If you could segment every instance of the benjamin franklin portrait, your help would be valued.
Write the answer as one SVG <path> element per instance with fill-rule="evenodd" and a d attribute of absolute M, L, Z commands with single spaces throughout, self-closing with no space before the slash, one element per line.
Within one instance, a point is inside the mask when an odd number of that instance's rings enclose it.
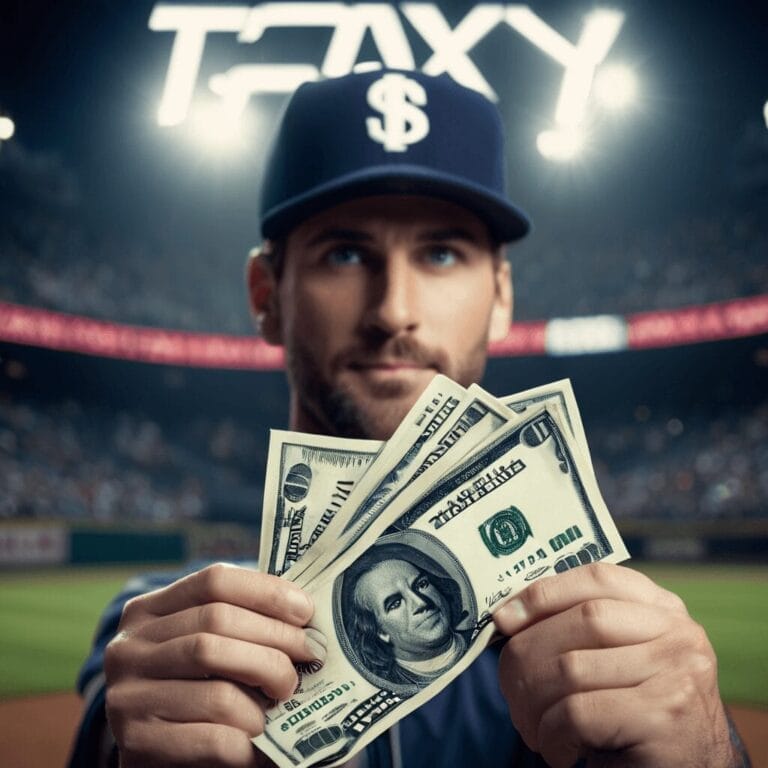
<path fill-rule="evenodd" d="M 421 532 L 411 531 L 382 538 L 347 569 L 336 583 L 338 613 L 346 641 L 341 644 L 353 664 L 369 681 L 408 696 L 424 687 L 457 663 L 467 650 L 473 627 L 468 583 L 459 564 L 449 560 L 446 567 L 446 555 L 431 557 L 427 550 L 441 546 L 425 533 L 417 543 L 413 538 Z"/>

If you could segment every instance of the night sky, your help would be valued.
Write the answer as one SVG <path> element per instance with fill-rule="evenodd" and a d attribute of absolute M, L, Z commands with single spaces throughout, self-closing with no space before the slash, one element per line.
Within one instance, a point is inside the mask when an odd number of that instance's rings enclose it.
<path fill-rule="evenodd" d="M 647 229 L 665 218 L 710 211 L 743 194 L 749 178 L 751 144 L 768 140 L 762 110 L 768 96 L 768 5 L 744 0 L 726 4 L 716 2 L 656 3 L 628 0 L 612 5 L 626 14 L 624 25 L 605 62 L 631 65 L 641 86 L 639 102 L 627 111 L 600 118 L 588 154 L 571 164 L 556 164 L 539 156 L 534 137 L 551 122 L 563 68 L 507 27 L 498 27 L 475 47 L 470 56 L 497 91 L 509 138 L 509 185 L 513 198 L 532 214 L 538 232 L 579 231 L 586 221 L 592 233 L 628 227 Z M 261 127 L 241 153 L 228 156 L 211 155 L 188 139 L 188 125 L 161 129 L 154 120 L 171 50 L 173 34 L 150 31 L 147 24 L 154 2 L 5 0 L 0 27 L 0 110 L 14 117 L 17 127 L 13 143 L 24 151 L 21 158 L 0 152 L 0 169 L 18 174 L 42 156 L 68 176 L 81 213 L 104 227 L 170 231 L 177 239 L 209 237 L 241 251 L 258 236 L 255 217 L 262 157 L 283 96 L 253 98 L 247 115 Z M 330 31 L 271 30 L 257 44 L 239 44 L 232 33 L 209 35 L 195 96 L 205 96 L 207 77 L 238 62 L 321 61 Z M 577 40 L 586 13 L 596 7 L 588 3 L 538 2 L 532 10 L 571 41 Z M 438 4 L 447 20 L 454 26 L 474 5 L 454 2 Z M 430 50 L 402 17 L 418 65 L 422 65 Z M 363 59 L 376 55 L 369 41 L 360 54 Z"/>

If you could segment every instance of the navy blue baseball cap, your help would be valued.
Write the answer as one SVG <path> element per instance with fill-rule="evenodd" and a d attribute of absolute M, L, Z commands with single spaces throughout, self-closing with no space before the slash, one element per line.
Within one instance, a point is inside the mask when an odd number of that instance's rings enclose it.
<path fill-rule="evenodd" d="M 422 195 L 448 200 L 468 209 L 486 223 L 493 238 L 500 243 L 513 241 L 525 235 L 531 227 L 526 214 L 508 200 L 505 190 L 505 157 L 503 128 L 497 107 L 481 94 L 458 84 L 448 75 L 430 76 L 414 71 L 377 69 L 303 84 L 293 94 L 283 115 L 264 175 L 260 213 L 263 238 L 278 239 L 307 218 L 337 204 L 361 197 L 385 194 Z"/>

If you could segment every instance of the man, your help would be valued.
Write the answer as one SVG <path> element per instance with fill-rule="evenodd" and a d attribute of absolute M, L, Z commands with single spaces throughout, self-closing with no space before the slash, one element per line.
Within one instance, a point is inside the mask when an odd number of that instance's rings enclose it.
<path fill-rule="evenodd" d="M 369 680 L 398 693 L 413 694 L 454 665 L 467 649 L 469 633 L 458 626 L 466 616 L 458 584 L 429 557 L 410 546 L 397 543 L 376 544 L 349 567 L 342 578 L 341 595 L 342 620 L 349 642 L 344 649 L 355 667 Z"/>
<path fill-rule="evenodd" d="M 511 314 L 510 268 L 499 246 L 525 235 L 528 221 L 504 196 L 502 131 L 497 111 L 484 97 L 456 85 L 446 76 L 431 78 L 417 73 L 373 71 L 300 87 L 285 113 L 265 176 L 261 223 L 266 248 L 250 262 L 248 280 L 252 305 L 267 342 L 285 345 L 292 429 L 384 439 L 389 437 L 436 371 L 467 385 L 482 376 L 488 342 L 506 334 Z M 357 764 L 510 766 L 543 765 L 570 768 L 582 758 L 591 766 L 735 766 L 749 763 L 730 727 L 718 693 L 715 655 L 702 629 L 688 615 L 680 600 L 630 569 L 596 563 L 537 582 L 497 611 L 493 619 L 506 641 L 500 655 L 487 652 L 443 692 L 370 745 Z M 263 730 L 268 700 L 289 698 L 297 681 L 294 663 L 324 659 L 323 637 L 305 627 L 314 612 L 308 596 L 290 582 L 244 568 L 216 564 L 131 600 L 119 599 L 108 614 L 80 681 L 90 699 L 73 763 L 97 763 L 99 743 L 115 759 L 108 731 L 97 741 L 105 710 L 124 768 L 167 765 L 260 766 L 266 762 L 248 740 Z"/>

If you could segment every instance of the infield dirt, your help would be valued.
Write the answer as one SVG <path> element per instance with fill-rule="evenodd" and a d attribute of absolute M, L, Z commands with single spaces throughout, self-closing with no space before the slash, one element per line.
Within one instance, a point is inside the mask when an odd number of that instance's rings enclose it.
<path fill-rule="evenodd" d="M 68 757 L 73 733 L 80 716 L 81 700 L 73 693 L 53 694 L 0 701 L 0 765 L 4 768 L 64 768 Z M 748 747 L 753 763 L 753 768 L 768 768 L 768 711 L 732 706 L 731 712 Z"/>

